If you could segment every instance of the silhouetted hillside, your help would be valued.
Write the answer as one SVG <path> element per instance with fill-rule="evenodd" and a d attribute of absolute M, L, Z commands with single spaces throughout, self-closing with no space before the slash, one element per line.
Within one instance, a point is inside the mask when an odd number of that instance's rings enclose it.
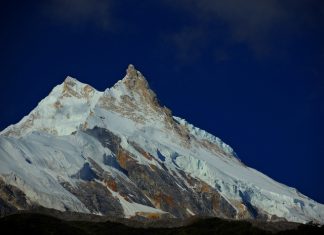
<path fill-rule="evenodd" d="M 215 218 L 198 220 L 189 225 L 176 228 L 151 228 L 132 227 L 116 222 L 99 222 L 77 221 L 66 221 L 46 215 L 26 213 L 7 216 L 0 219 L 1 234 L 39 234 L 66 235 L 70 234 L 77 235 L 89 235 L 94 234 L 98 235 L 105 234 L 116 234 L 120 235 L 127 234 L 136 234 L 140 235 L 151 234 L 161 234 L 165 235 L 170 234 L 184 235 L 195 234 L 204 234 L 208 235 L 215 234 L 219 234 L 223 235 L 230 234 L 273 234 L 273 233 L 254 226 L 249 222 L 245 221 L 231 221 Z M 299 225 L 297 229 L 282 231 L 275 234 L 324 234 L 324 228 L 311 225 Z"/>

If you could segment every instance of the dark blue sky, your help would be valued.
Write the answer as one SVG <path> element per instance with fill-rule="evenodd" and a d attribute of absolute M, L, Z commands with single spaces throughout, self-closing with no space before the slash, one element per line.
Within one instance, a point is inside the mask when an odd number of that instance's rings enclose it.
<path fill-rule="evenodd" d="M 41 1 L 1 1 L 0 14 L 0 74 L 1 88 L 0 99 L 1 109 L 0 129 L 18 121 L 35 107 L 39 101 L 47 95 L 54 86 L 62 82 L 66 76 L 70 75 L 101 90 L 111 86 L 124 76 L 127 65 L 131 62 L 146 76 L 152 88 L 157 94 L 162 103 L 173 110 L 174 115 L 182 117 L 197 126 L 218 136 L 233 147 L 242 161 L 275 179 L 292 187 L 324 204 L 324 143 L 324 29 L 324 11 L 323 2 L 319 0 L 221 0 L 135 1 L 111 0 L 107 1 L 95 0 L 45 0 Z"/>

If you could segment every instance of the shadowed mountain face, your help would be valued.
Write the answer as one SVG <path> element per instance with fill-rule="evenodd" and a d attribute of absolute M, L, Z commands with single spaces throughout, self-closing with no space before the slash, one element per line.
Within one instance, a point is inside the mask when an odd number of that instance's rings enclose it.
<path fill-rule="evenodd" d="M 18 210 L 28 210 L 40 207 L 51 208 L 62 211 L 76 212 L 124 218 L 160 219 L 173 218 L 188 218 L 192 216 L 266 220 L 277 221 L 313 222 L 324 223 L 324 206 L 299 193 L 296 189 L 291 188 L 277 182 L 259 172 L 244 165 L 237 157 L 233 149 L 218 138 L 174 116 L 168 108 L 161 106 L 155 94 L 142 74 L 131 65 L 127 69 L 126 76 L 112 87 L 101 92 L 68 76 L 61 85 L 56 86 L 48 96 L 40 102 L 36 108 L 18 123 L 10 126 L 1 132 L 0 139 L 0 202 L 1 215 L 9 214 Z"/>
<path fill-rule="evenodd" d="M 95 235 L 108 234 L 137 234 L 141 235 L 150 234 L 154 235 L 159 234 L 184 234 L 188 235 L 193 234 L 232 234 L 257 234 L 264 235 L 277 234 L 281 235 L 288 234 L 294 235 L 299 234 L 309 234 L 307 235 L 323 234 L 324 228 L 311 225 L 289 224 L 281 222 L 275 223 L 263 223 L 255 224 L 245 221 L 230 221 L 216 218 L 210 219 L 198 219 L 190 222 L 185 225 L 172 226 L 163 228 L 162 223 L 151 223 L 147 224 L 139 222 L 133 223 L 123 221 L 119 222 L 112 222 L 108 221 L 102 222 L 95 222 L 63 220 L 49 216 L 40 214 L 18 214 L 5 217 L 0 219 L 1 231 L 5 233 L 18 234 L 35 234 L 39 235 L 44 234 L 60 235 L 65 234 L 84 235 L 97 234 Z M 168 221 L 163 221 L 163 223 L 168 223 Z"/>

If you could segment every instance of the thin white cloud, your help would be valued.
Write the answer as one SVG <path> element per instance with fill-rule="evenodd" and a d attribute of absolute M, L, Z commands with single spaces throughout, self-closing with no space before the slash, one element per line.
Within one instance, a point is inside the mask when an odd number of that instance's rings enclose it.
<path fill-rule="evenodd" d="M 87 24 L 94 24 L 99 27 L 103 29 L 109 29 L 111 17 L 111 5 L 112 1 L 108 0 L 50 0 L 45 3 L 45 12 L 48 16 L 54 20 L 69 24 L 73 26 L 83 26 Z"/>

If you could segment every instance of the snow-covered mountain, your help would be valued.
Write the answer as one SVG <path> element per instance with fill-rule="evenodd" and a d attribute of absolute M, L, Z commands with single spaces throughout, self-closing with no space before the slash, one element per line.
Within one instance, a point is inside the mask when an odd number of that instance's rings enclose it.
<path fill-rule="evenodd" d="M 313 221 L 324 224 L 324 206 L 301 194 L 295 189 L 276 182 L 267 176 L 243 164 L 236 156 L 232 148 L 216 137 L 190 124 L 183 119 L 173 116 L 169 109 L 160 105 L 155 94 L 150 88 L 144 76 L 130 64 L 126 76 L 112 87 L 101 92 L 68 76 L 63 83 L 55 87 L 47 97 L 41 101 L 35 109 L 18 123 L 3 130 L 0 135 L 0 211 L 4 214 L 14 210 L 30 209 L 39 206 L 65 211 L 71 211 L 125 217 L 137 216 L 151 218 L 171 217 L 185 218 L 195 215 L 242 219 L 254 218 L 268 220 L 285 220 L 299 222 Z"/>

